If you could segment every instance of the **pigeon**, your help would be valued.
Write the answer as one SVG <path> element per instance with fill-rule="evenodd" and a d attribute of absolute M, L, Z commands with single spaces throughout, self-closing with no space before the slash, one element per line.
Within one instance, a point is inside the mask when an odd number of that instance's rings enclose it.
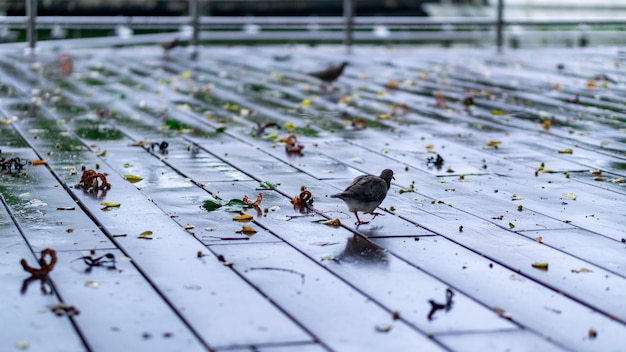
<path fill-rule="evenodd" d="M 324 70 L 320 71 L 312 72 L 308 73 L 308 75 L 318 78 L 322 81 L 322 87 L 325 87 L 326 84 L 330 85 L 333 82 L 341 75 L 344 69 L 349 63 L 344 61 L 340 65 L 336 66 L 330 66 Z"/>
<path fill-rule="evenodd" d="M 331 198 L 338 198 L 343 200 L 347 204 L 349 212 L 354 212 L 357 220 L 356 225 L 367 224 L 369 223 L 360 220 L 357 212 L 360 211 L 367 214 L 371 214 L 375 217 L 382 214 L 374 211 L 382 202 L 385 198 L 391 184 L 391 180 L 394 179 L 392 170 L 388 169 L 384 169 L 379 176 L 371 175 L 362 175 L 355 178 L 352 183 L 342 192 L 337 194 L 331 195 Z"/>
<path fill-rule="evenodd" d="M 165 42 L 160 43 L 160 45 L 164 50 L 165 56 L 168 57 L 169 57 L 169 52 L 173 49 L 180 45 L 180 41 L 178 38 L 174 38 L 173 40 Z"/>

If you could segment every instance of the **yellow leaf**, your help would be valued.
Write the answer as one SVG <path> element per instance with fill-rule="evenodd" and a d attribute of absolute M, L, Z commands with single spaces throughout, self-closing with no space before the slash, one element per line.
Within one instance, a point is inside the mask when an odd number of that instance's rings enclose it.
<path fill-rule="evenodd" d="M 573 154 L 573 150 L 571 148 L 567 148 L 567 149 L 558 150 L 558 153 L 561 154 Z"/>
<path fill-rule="evenodd" d="M 40 159 L 37 159 L 32 161 L 32 165 L 41 165 L 45 164 L 45 161 Z"/>
<path fill-rule="evenodd" d="M 295 125 L 293 123 L 289 122 L 285 122 L 284 126 L 287 131 L 293 131 L 295 129 Z"/>
<path fill-rule="evenodd" d="M 181 76 L 184 78 L 188 79 L 191 78 L 191 73 L 189 71 L 186 71 L 182 72 Z"/>
<path fill-rule="evenodd" d="M 254 235 L 257 231 L 253 228 L 248 226 L 244 226 L 236 233 L 241 233 L 248 236 Z"/>
<path fill-rule="evenodd" d="M 491 113 L 493 115 L 505 115 L 506 113 L 505 111 L 501 110 L 492 110 Z"/>
<path fill-rule="evenodd" d="M 340 104 L 341 103 L 347 104 L 351 102 L 351 97 L 341 97 L 339 100 Z"/>
<path fill-rule="evenodd" d="M 99 204 L 105 207 L 120 207 L 121 205 L 120 203 L 104 202 L 103 202 Z"/>
<path fill-rule="evenodd" d="M 577 195 L 574 193 L 563 193 L 563 197 L 564 197 L 571 200 L 575 200 L 577 199 Z"/>
<path fill-rule="evenodd" d="M 533 267 L 537 269 L 547 271 L 548 269 L 549 264 L 546 262 L 535 262 L 531 264 L 532 266 Z"/>
<path fill-rule="evenodd" d="M 153 233 L 152 231 L 148 230 L 141 233 L 137 236 L 137 238 L 148 239 L 152 239 L 151 236 Z"/>
<path fill-rule="evenodd" d="M 135 183 L 141 181 L 142 179 L 141 177 L 134 175 L 130 174 L 126 174 L 125 176 L 124 174 L 124 178 L 131 183 Z"/>
<path fill-rule="evenodd" d="M 99 288 L 99 283 L 95 281 L 90 280 L 86 280 L 88 281 L 85 281 L 85 286 L 92 288 Z"/>
<path fill-rule="evenodd" d="M 309 106 L 311 103 L 309 99 L 305 99 L 302 101 L 302 105 Z"/>
<path fill-rule="evenodd" d="M 233 218 L 234 221 L 238 221 L 245 222 L 249 221 L 253 219 L 253 216 L 249 214 L 240 214 L 242 215 L 238 215 Z"/>
<path fill-rule="evenodd" d="M 336 227 L 340 226 L 340 220 L 337 218 L 335 218 L 335 219 L 323 221 L 320 223 L 322 224 L 330 226 Z"/>
<path fill-rule="evenodd" d="M 501 142 L 496 140 L 490 140 L 487 144 L 487 146 L 492 147 L 493 147 L 497 148 L 498 146 Z"/>

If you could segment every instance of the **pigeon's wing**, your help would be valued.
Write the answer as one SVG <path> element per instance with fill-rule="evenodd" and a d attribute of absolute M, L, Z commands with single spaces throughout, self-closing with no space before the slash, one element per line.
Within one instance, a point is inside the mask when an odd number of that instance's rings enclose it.
<path fill-rule="evenodd" d="M 348 187 L 344 193 L 350 193 L 352 199 L 369 202 L 374 201 L 381 201 L 385 198 L 387 191 L 387 186 L 385 181 L 380 177 L 369 175 L 363 175 L 355 178 L 352 185 Z"/>

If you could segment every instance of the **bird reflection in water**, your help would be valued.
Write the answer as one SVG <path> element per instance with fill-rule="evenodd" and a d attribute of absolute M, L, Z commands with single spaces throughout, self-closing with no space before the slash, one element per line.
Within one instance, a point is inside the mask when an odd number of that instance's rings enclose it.
<path fill-rule="evenodd" d="M 385 250 L 363 237 L 358 235 L 355 235 L 348 239 L 344 249 L 336 258 L 339 262 L 356 263 L 381 264 L 388 264 L 388 252 Z"/>

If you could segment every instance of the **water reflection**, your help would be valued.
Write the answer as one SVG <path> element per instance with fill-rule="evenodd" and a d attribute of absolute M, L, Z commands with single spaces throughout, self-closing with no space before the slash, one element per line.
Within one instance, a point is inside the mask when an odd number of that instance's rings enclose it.
<path fill-rule="evenodd" d="M 344 249 L 336 258 L 339 262 L 356 263 L 379 264 L 388 264 L 388 253 L 383 249 L 359 235 L 355 235 L 348 239 Z"/>
<path fill-rule="evenodd" d="M 20 292 L 23 296 L 27 291 L 31 283 L 36 281 L 40 281 L 40 287 L 42 294 L 47 295 L 52 295 L 53 293 L 52 287 L 47 275 L 33 275 L 23 280 Z"/>

